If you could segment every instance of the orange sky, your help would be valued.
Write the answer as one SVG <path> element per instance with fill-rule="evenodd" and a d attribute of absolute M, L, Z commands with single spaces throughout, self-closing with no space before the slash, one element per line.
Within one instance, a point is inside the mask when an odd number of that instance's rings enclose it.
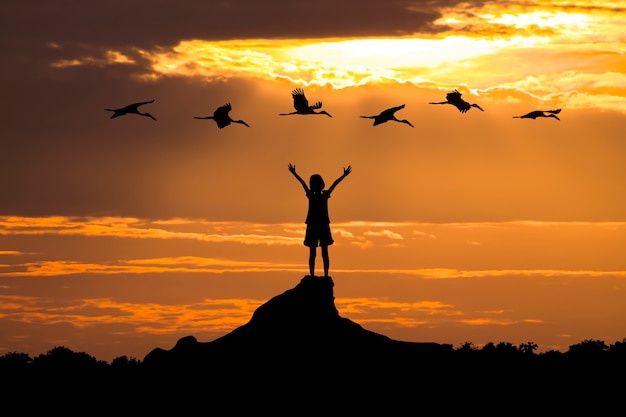
<path fill-rule="evenodd" d="M 0 202 L 0 354 L 13 351 L 38 355 L 60 345 L 109 361 L 122 354 L 142 359 L 153 347 L 171 348 L 179 338 L 190 334 L 207 342 L 247 322 L 258 305 L 296 285 L 307 272 L 308 249 L 302 245 L 307 198 L 286 167 L 293 162 L 302 178 L 319 172 L 329 185 L 350 164 L 354 171 L 336 189 L 329 204 L 335 243 L 330 249 L 336 304 L 341 314 L 369 329 L 402 340 L 481 345 L 489 342 L 538 343 L 540 351 L 562 349 L 588 338 L 612 343 L 626 338 L 626 256 L 626 199 L 622 190 L 626 171 L 626 144 L 621 133 L 626 113 L 625 49 L 622 24 L 626 11 L 610 2 L 508 2 L 505 6 L 480 2 L 429 1 L 428 9 L 417 3 L 362 1 L 350 22 L 295 2 L 222 2 L 217 10 L 192 2 L 155 2 L 140 20 L 141 1 L 133 2 L 125 15 L 113 15 L 114 4 L 89 8 L 70 0 L 65 8 L 14 2 L 2 6 L 5 31 L 0 39 L 7 64 L 2 69 L 0 181 L 4 195 Z M 290 91 L 298 87 L 333 116 L 278 116 L 294 110 Z M 220 130 L 211 120 L 193 120 L 230 101 L 232 118 L 245 120 L 251 127 L 235 124 Z M 104 109 L 154 99 L 144 106 L 158 121 L 132 115 L 111 120 Z M 456 88 L 480 107 L 463 114 L 450 105 L 431 105 Z M 377 126 L 363 117 L 405 103 L 396 116 L 414 124 L 389 123 Z M 536 109 L 562 109 L 558 120 L 512 118 Z M 358 3 L 342 2 L 340 11 Z"/>

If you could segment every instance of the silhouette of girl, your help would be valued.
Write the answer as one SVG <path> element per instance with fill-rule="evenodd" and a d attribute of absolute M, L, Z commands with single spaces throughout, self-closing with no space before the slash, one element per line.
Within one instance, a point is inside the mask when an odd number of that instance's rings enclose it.
<path fill-rule="evenodd" d="M 322 177 L 318 174 L 311 175 L 308 187 L 304 180 L 296 173 L 296 167 L 290 163 L 288 169 L 302 185 L 304 189 L 309 202 L 307 216 L 305 222 L 307 226 L 304 241 L 304 245 L 310 248 L 309 263 L 310 277 L 316 276 L 314 274 L 317 246 L 320 246 L 323 260 L 324 272 L 324 277 L 328 277 L 329 265 L 329 260 L 328 247 L 334 243 L 331 233 L 330 226 L 330 221 L 328 211 L 328 201 L 334 188 L 351 172 L 351 166 L 344 168 L 343 173 L 327 190 L 324 190 L 325 183 Z"/>

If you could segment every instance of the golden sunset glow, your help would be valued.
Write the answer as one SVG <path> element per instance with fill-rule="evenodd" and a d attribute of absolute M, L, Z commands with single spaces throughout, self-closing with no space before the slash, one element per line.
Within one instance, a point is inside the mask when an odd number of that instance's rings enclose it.
<path fill-rule="evenodd" d="M 333 250 L 343 255 L 335 270 L 336 276 L 353 277 L 357 281 L 371 277 L 397 282 L 399 294 L 389 287 L 386 298 L 373 293 L 360 298 L 337 296 L 335 302 L 341 315 L 384 333 L 392 330 L 446 326 L 512 326 L 523 323 L 539 326 L 546 320 L 538 316 L 519 316 L 515 308 L 484 311 L 461 295 L 452 303 L 449 292 L 447 299 L 401 290 L 408 282 L 412 286 L 421 281 L 465 282 L 472 287 L 512 284 L 527 279 L 542 283 L 543 291 L 592 287 L 604 281 L 623 288 L 626 272 L 619 253 L 626 244 L 626 223 L 560 222 L 523 221 L 518 222 L 441 224 L 376 222 L 359 221 L 335 224 L 335 234 L 342 237 Z M 104 256 L 101 262 L 86 262 L 75 255 L 67 260 L 54 260 L 42 253 L 28 254 L 17 251 L 4 251 L 0 254 L 15 260 L 0 266 L 0 275 L 5 278 L 46 277 L 50 279 L 77 276 L 84 280 L 99 276 L 119 276 L 123 277 L 171 274 L 190 274 L 207 279 L 223 275 L 247 277 L 251 274 L 287 274 L 295 277 L 305 274 L 300 248 L 303 230 L 299 230 L 300 237 L 293 237 L 295 224 L 260 224 L 240 222 L 212 222 L 182 218 L 151 222 L 134 218 L 94 218 L 84 219 L 61 217 L 39 218 L 4 217 L 0 219 L 0 236 L 39 236 L 43 240 L 58 241 L 59 237 L 83 236 L 92 240 L 93 254 L 108 240 L 167 242 L 174 249 L 182 240 L 220 246 L 226 242 L 237 245 L 231 258 L 192 256 L 110 259 Z M 0 307 L 4 318 L 24 324 L 69 323 L 76 328 L 96 328 L 100 325 L 133 326 L 136 332 L 154 335 L 197 334 L 207 338 L 214 338 L 246 323 L 264 299 L 201 298 L 181 304 L 173 300 L 154 303 L 119 301 L 109 298 L 84 299 L 50 309 L 54 297 L 1 296 Z M 243 249 L 252 245 L 265 245 L 267 240 L 260 235 L 253 239 L 248 238 L 261 230 L 271 233 L 270 241 L 294 241 L 294 256 L 291 262 L 250 261 L 247 254 L 255 249 Z M 574 266 L 576 258 L 591 261 L 592 246 L 599 240 L 615 248 L 614 266 L 602 260 L 606 253 L 597 258 L 598 269 L 581 269 Z M 546 252 L 558 245 L 564 252 L 561 263 L 567 262 L 573 265 L 562 269 L 541 269 Z M 464 251 L 472 251 L 472 260 L 459 257 L 452 263 L 447 252 L 454 246 L 465 247 Z M 175 229 L 191 227 L 223 232 L 224 239 L 211 239 L 212 234 L 181 232 Z M 508 260 L 496 269 L 479 268 L 483 264 L 499 265 L 490 258 L 496 249 Z M 446 260 L 452 268 L 427 268 L 424 260 Z M 394 259 L 395 269 L 383 264 L 364 260 L 376 258 Z M 516 268 L 508 269 L 504 265 L 516 265 L 511 253 L 519 253 L 521 258 Z M 24 339 L 18 333 L 9 339 L 15 343 Z M 616 297 L 614 308 L 621 310 L 621 298 Z M 559 256 L 549 256 L 559 264 Z M 535 264 L 534 270 L 522 267 Z M 413 253 L 428 254 L 416 258 Z M 580 250 L 580 256 L 570 256 Z M 602 303 L 613 303 L 605 298 Z M 577 236 L 575 243 L 570 236 Z"/>
<path fill-rule="evenodd" d="M 131 7 L 114 0 L 112 4 L 70 7 L 71 17 L 55 5 L 12 2 L 3 8 L 13 23 L 5 45 L 0 216 L 0 354 L 18 350 L 38 355 L 59 344 L 109 360 L 124 354 L 140 358 L 155 347 L 171 348 L 181 336 L 193 335 L 200 341 L 213 340 L 248 322 L 259 305 L 291 288 L 308 274 L 308 249 L 303 245 L 307 199 L 286 168 L 292 163 L 306 181 L 313 172 L 322 175 L 328 187 L 349 164 L 353 170 L 329 200 L 333 245 L 329 248 L 335 303 L 340 315 L 394 339 L 445 343 L 536 342 L 540 351 L 561 350 L 584 339 L 621 340 L 626 336 L 626 214 L 626 141 L 622 132 L 626 115 L 625 7 L 613 1 L 402 2 L 358 3 L 359 13 L 340 19 L 326 11 L 328 4 L 280 2 L 271 8 L 248 0 L 209 6 L 180 2 L 174 10 L 140 0 Z M 299 87 L 329 115 L 284 115 L 295 110 L 292 91 Z M 230 118 L 241 121 L 221 128 L 205 118 L 226 103 L 231 104 Z M 370 117 L 400 104 L 396 117 L 412 124 L 389 122 L 374 126 Z M 446 94 L 456 89 L 472 107 L 464 114 L 446 101 Z M 133 114 L 112 118 L 111 111 L 135 102 L 152 117 Z M 534 110 L 553 111 L 552 116 L 529 119 L 522 116 Z M 315 270 L 322 275 L 320 256 Z"/>

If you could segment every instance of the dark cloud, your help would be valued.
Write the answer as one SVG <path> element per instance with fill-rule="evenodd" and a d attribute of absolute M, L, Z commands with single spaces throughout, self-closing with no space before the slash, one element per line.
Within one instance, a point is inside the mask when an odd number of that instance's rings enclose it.
<path fill-rule="evenodd" d="M 62 0 L 53 2 L 37 1 L 12 1 L 1 6 L 5 38 L 43 42 L 121 45 L 133 45 L 143 47 L 175 44 L 182 40 L 195 38 L 211 40 L 246 38 L 278 38 L 384 36 L 404 35 L 426 30 L 430 22 L 439 16 L 437 9 L 448 2 L 412 2 L 401 0 L 375 0 L 341 1 L 332 0 L 300 1 L 271 0 L 267 1 L 249 0 L 220 1 L 120 0 L 89 2 L 78 0 Z"/>
<path fill-rule="evenodd" d="M 224 40 L 255 38 L 271 39 L 382 36 L 406 35 L 428 30 L 430 23 L 439 16 L 437 10 L 448 0 L 421 2 L 394 0 L 384 1 L 376 0 L 350 1 L 321 0 L 317 1 L 253 0 L 220 1 L 186 0 L 176 2 L 169 0 L 117 0 L 90 2 L 78 0 L 62 0 L 54 2 L 38 1 L 8 1 L 0 5 L 0 48 L 3 52 L 5 64 L 0 70 L 4 78 L 48 76 L 50 63 L 87 57 L 103 60 L 107 50 L 120 51 L 136 61 L 139 57 L 134 48 L 147 49 L 172 46 L 189 39 Z"/>

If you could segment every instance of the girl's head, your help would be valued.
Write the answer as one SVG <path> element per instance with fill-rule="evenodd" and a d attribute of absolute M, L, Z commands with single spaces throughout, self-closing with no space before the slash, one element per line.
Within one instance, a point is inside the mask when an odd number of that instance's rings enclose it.
<path fill-rule="evenodd" d="M 309 183 L 310 189 L 315 192 L 320 192 L 324 189 L 325 185 L 324 181 L 321 175 L 317 174 L 313 174 L 310 178 Z"/>

